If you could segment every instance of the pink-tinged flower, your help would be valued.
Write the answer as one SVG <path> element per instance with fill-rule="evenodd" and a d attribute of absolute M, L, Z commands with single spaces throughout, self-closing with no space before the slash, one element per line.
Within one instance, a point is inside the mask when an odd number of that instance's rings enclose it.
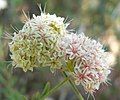
<path fill-rule="evenodd" d="M 72 59 L 78 56 L 79 56 L 81 47 L 80 40 L 78 36 L 76 35 L 78 34 L 72 34 L 74 33 L 70 34 L 67 34 L 62 38 L 61 39 L 58 43 L 59 47 L 69 58 L 70 59 Z"/>
<path fill-rule="evenodd" d="M 108 58 L 109 53 L 105 52 L 103 48 L 102 44 L 85 36 L 84 33 L 79 34 L 79 35 L 71 33 L 66 35 L 62 38 L 61 39 L 58 44 L 61 51 L 62 52 L 63 52 L 66 58 L 67 55 L 66 63 L 68 60 L 72 60 L 70 61 L 75 62 L 71 64 L 73 71 L 70 70 L 69 73 L 71 74 L 75 81 L 76 85 L 77 85 L 81 84 L 87 92 L 91 93 L 91 94 L 97 90 L 98 90 L 101 83 L 107 83 L 109 79 L 108 78 L 109 73 L 110 75 L 111 69 L 109 66 L 111 64 L 109 63 Z"/>
<path fill-rule="evenodd" d="M 67 33 L 66 27 L 67 28 L 69 24 L 70 23 L 64 23 L 64 18 L 62 17 L 57 17 L 55 14 L 51 15 L 48 13 L 48 14 L 41 12 L 41 15 L 39 16 L 35 16 L 33 13 L 33 17 L 32 19 L 27 21 L 23 27 L 23 29 L 21 30 L 25 31 L 40 32 L 42 32 L 46 34 L 52 34 L 56 35 L 60 36 L 58 35 L 63 35 Z"/>

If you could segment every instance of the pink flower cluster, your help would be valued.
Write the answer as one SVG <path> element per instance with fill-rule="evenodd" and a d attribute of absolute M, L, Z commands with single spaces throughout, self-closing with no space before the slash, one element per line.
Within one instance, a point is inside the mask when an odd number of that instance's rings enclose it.
<path fill-rule="evenodd" d="M 78 34 L 71 33 L 66 35 L 62 38 L 61 39 L 58 43 L 59 46 L 61 51 L 65 55 L 66 61 L 66 62 L 71 61 L 72 61 L 71 70 L 68 71 L 69 74 L 74 78 L 76 85 L 77 85 L 81 84 L 87 92 L 90 92 L 91 94 L 96 90 L 98 90 L 101 83 L 107 83 L 108 81 L 108 76 L 110 73 L 111 68 L 109 67 L 109 63 L 108 59 L 109 55 L 108 53 L 104 51 L 103 47 L 100 43 L 95 40 L 93 40 L 85 36 L 84 33 Z"/>

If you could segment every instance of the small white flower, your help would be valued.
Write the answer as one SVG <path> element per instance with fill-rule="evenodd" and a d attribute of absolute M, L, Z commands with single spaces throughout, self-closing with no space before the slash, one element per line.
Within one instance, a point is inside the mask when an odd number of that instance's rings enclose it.
<path fill-rule="evenodd" d="M 65 52 L 65 54 L 69 56 L 69 59 L 72 59 L 76 57 L 77 56 L 79 56 L 80 52 L 79 54 L 81 47 L 80 49 L 81 46 L 79 36 L 78 38 L 77 34 L 70 33 L 72 34 L 67 34 L 62 38 L 61 39 L 58 44 L 60 49 Z"/>

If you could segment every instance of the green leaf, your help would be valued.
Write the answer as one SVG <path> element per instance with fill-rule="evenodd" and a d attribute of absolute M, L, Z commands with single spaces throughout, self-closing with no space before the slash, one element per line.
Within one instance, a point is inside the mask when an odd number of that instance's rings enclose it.
<path fill-rule="evenodd" d="M 50 91 L 50 83 L 48 81 L 47 84 L 46 84 L 44 89 L 41 95 L 43 96 Z"/>
<path fill-rule="evenodd" d="M 31 100 L 44 100 L 44 98 L 43 98 L 50 90 L 50 83 L 48 81 L 47 84 L 46 84 L 42 93 L 41 95 L 40 92 L 38 92 L 33 95 Z"/>

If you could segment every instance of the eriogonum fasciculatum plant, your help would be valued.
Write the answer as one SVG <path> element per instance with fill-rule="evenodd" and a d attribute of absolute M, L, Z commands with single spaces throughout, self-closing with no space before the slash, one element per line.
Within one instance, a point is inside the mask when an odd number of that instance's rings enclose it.
<path fill-rule="evenodd" d="M 67 25 L 68 27 L 69 23 L 65 23 L 65 19 L 62 17 L 58 17 L 54 14 L 55 15 L 50 15 L 49 13 L 41 12 L 41 16 L 35 16 L 34 14 L 32 19 L 28 18 L 23 27 L 19 32 L 15 32 L 11 42 L 9 44 L 11 54 L 12 64 L 15 68 L 18 67 L 22 68 L 25 72 L 29 70 L 33 71 L 34 66 L 35 67 L 49 67 L 52 73 L 53 73 L 57 70 L 62 70 L 67 78 L 68 76 L 69 78 L 69 82 L 73 84 L 74 86 L 77 85 L 81 85 L 84 87 L 85 91 L 93 95 L 93 91 L 94 92 L 99 89 L 100 84 L 103 83 L 108 83 L 108 75 L 110 74 L 111 70 L 109 60 L 108 62 L 109 53 L 107 52 L 103 49 L 103 45 L 99 42 L 88 37 L 83 34 L 85 33 L 73 33 L 68 30 L 67 29 Z"/>

